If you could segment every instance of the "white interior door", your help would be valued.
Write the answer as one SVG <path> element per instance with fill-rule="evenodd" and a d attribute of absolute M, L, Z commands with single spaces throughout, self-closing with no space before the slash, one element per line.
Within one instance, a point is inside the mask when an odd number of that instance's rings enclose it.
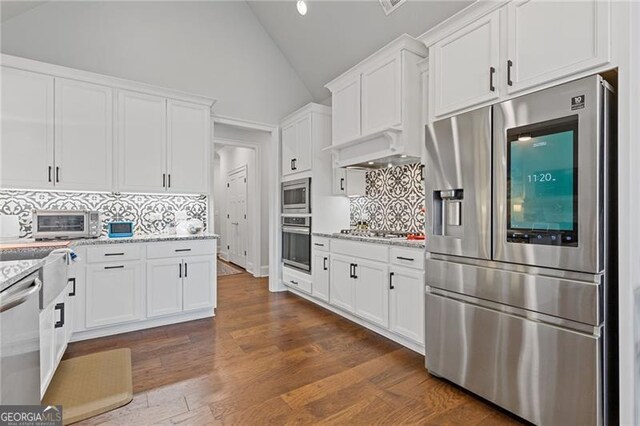
<path fill-rule="evenodd" d="M 247 170 L 246 165 L 235 171 L 229 173 L 227 183 L 227 241 L 229 257 L 229 261 L 246 269 L 247 249 L 247 181 Z"/>

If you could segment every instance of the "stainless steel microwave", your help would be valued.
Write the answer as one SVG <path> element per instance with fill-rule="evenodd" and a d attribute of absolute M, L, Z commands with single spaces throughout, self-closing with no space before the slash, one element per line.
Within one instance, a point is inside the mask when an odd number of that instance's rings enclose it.
<path fill-rule="evenodd" d="M 285 214 L 293 214 L 292 213 L 305 214 L 311 213 L 311 200 L 310 196 L 311 188 L 311 178 L 306 178 L 293 181 L 285 182 L 282 183 L 282 213 Z"/>
<path fill-rule="evenodd" d="M 96 238 L 100 236 L 102 229 L 99 212 L 86 210 L 33 210 L 32 232 L 33 236 L 36 240 L 51 239 L 66 239 L 89 238 Z"/>

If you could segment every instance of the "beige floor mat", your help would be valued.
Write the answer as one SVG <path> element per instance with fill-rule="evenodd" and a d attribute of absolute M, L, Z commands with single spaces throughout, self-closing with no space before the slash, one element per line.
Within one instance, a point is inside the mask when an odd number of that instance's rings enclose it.
<path fill-rule="evenodd" d="M 101 352 L 69 359 L 61 362 L 42 401 L 43 405 L 63 405 L 63 424 L 71 424 L 97 415 L 125 405 L 133 399 L 132 384 L 131 351 L 127 348 Z"/>

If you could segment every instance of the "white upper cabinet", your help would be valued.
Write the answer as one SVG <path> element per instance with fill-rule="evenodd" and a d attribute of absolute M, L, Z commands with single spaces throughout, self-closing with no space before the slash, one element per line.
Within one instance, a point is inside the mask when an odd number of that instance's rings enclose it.
<path fill-rule="evenodd" d="M 53 187 L 54 149 L 54 81 L 52 77 L 2 66 L 1 71 L 2 88 L 1 97 L 0 183 L 1 188 L 35 189 Z"/>
<path fill-rule="evenodd" d="M 362 115 L 362 134 L 366 135 L 402 124 L 402 73 L 401 52 L 389 57 L 385 58 L 371 65 L 371 67 L 363 71 L 361 79 Z"/>
<path fill-rule="evenodd" d="M 337 145 L 358 138 L 361 134 L 361 80 L 359 74 L 351 78 L 346 80 L 339 86 L 332 89 L 332 135 L 333 145 Z"/>
<path fill-rule="evenodd" d="M 210 132 L 210 109 L 206 106 L 172 100 L 167 100 L 167 134 L 168 150 L 167 190 L 176 193 L 192 192 L 205 194 L 208 190 L 208 175 Z"/>
<path fill-rule="evenodd" d="M 325 161 L 319 154 L 320 150 L 328 144 L 328 132 L 330 108 L 326 106 L 311 103 L 283 119 L 281 123 L 281 141 L 282 175 L 284 177 L 312 171 L 314 159 L 318 161 L 318 167 Z"/>
<path fill-rule="evenodd" d="M 608 63 L 610 59 L 610 2 L 597 0 L 554 2 L 538 0 L 514 1 L 507 5 L 508 19 L 507 44 L 507 91 L 513 93 L 580 71 Z"/>
<path fill-rule="evenodd" d="M 165 98 L 135 92 L 122 91 L 118 92 L 118 165 L 119 187 L 120 191 L 164 191 L 167 185 L 166 160 L 166 102 Z"/>
<path fill-rule="evenodd" d="M 326 85 L 332 94 L 332 149 L 334 156 L 334 167 L 343 167 L 362 164 L 368 161 L 382 158 L 406 155 L 418 158 L 421 154 L 420 87 L 420 78 L 416 63 L 427 55 L 427 46 L 404 34 Z"/>
<path fill-rule="evenodd" d="M 499 48 L 500 40 L 500 12 L 499 9 L 434 44 L 430 50 L 430 90 L 432 102 L 431 109 L 436 117 L 499 98 L 499 82 L 501 77 Z"/>
<path fill-rule="evenodd" d="M 71 80 L 56 78 L 55 83 L 55 170 L 53 174 L 56 189 L 111 191 L 113 186 L 112 172 L 113 166 L 112 156 L 113 150 L 113 88 Z"/>

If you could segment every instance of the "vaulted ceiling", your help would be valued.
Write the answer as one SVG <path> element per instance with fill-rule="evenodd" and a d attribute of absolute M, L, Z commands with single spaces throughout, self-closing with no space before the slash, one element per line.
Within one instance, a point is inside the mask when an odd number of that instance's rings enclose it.
<path fill-rule="evenodd" d="M 378 0 L 341 1 L 321 0 L 307 0 L 308 12 L 304 17 L 297 13 L 295 0 L 279 1 L 262 0 L 247 2 L 260 23 L 276 44 L 311 94 L 314 101 L 321 102 L 329 98 L 329 92 L 324 88 L 325 84 L 403 33 L 418 36 L 472 3 L 464 0 L 409 0 L 387 17 Z M 2 1 L 0 11 L 3 22 L 48 2 L 42 1 Z"/>
<path fill-rule="evenodd" d="M 295 1 L 248 1 L 249 5 L 259 20 L 283 53 L 317 102 L 324 100 L 331 94 L 324 88 L 325 84 L 380 48 L 404 33 L 416 37 L 473 3 L 468 1 L 409 0 L 388 16 L 386 16 L 378 0 L 342 1 L 308 0 L 308 13 L 302 17 L 297 11 Z"/>

